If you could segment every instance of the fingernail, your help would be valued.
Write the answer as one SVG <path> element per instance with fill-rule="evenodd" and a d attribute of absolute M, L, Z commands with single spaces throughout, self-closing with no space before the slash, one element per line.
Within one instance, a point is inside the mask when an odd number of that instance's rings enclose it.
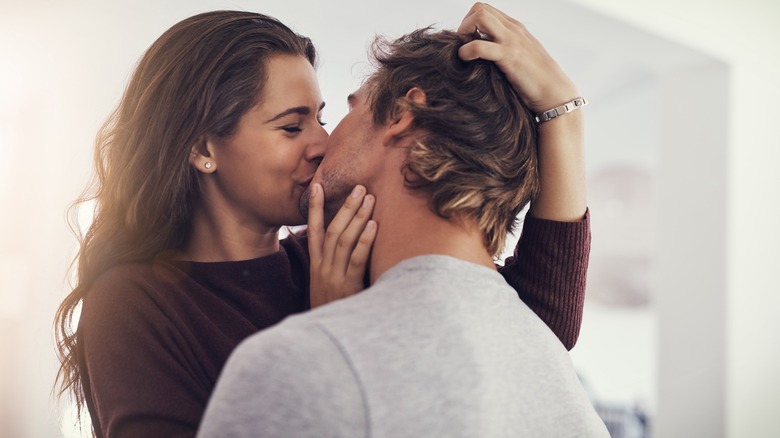
<path fill-rule="evenodd" d="M 317 184 L 313 184 L 312 186 L 311 184 L 310 195 L 310 199 L 314 198 L 316 195 L 318 191 L 318 186 Z"/>
<path fill-rule="evenodd" d="M 370 206 L 373 201 L 373 197 L 369 195 L 368 195 L 363 199 L 362 206 L 362 207 L 366 208 Z"/>
<path fill-rule="evenodd" d="M 352 195 L 351 193 L 352 198 L 358 198 L 362 195 L 364 190 L 362 186 L 356 186 L 353 190 Z"/>

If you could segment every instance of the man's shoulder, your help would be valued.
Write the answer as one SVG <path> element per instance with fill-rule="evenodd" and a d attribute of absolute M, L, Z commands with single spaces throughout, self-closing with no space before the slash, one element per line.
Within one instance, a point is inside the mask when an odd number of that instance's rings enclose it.
<path fill-rule="evenodd" d="M 386 295 L 402 295 L 406 300 L 434 305 L 438 303 L 463 303 L 469 301 L 478 301 L 475 304 L 510 300 L 514 303 L 518 301 L 516 292 L 507 284 L 505 279 L 493 268 L 445 255 L 425 255 L 407 259 L 399 263 L 382 275 L 370 290 L 386 291 Z"/>
<path fill-rule="evenodd" d="M 405 315 L 410 317 L 418 313 L 412 310 L 440 309 L 449 312 L 451 306 L 459 307 L 466 302 L 474 302 L 478 305 L 490 305 L 491 303 L 509 301 L 513 304 L 524 306 L 517 298 L 516 294 L 499 273 L 493 269 L 452 257 L 440 255 L 425 255 L 407 259 L 397 264 L 381 275 L 372 286 L 352 296 L 325 305 L 306 313 L 287 319 L 298 323 L 317 324 L 321 329 L 343 324 L 364 322 L 370 326 L 379 319 L 394 319 Z M 430 319 L 436 315 L 427 313 Z"/>
<path fill-rule="evenodd" d="M 405 338 L 422 333 L 432 336 L 449 336 L 455 331 L 476 331 L 498 320 L 513 323 L 539 319 L 521 300 L 498 273 L 488 268 L 445 256 L 422 256 L 406 260 L 385 273 L 374 285 L 355 295 L 322 306 L 305 313 L 290 316 L 280 323 L 245 340 L 233 355 L 244 356 L 246 361 L 261 360 L 250 356 L 266 352 L 262 360 L 295 362 L 328 355 L 336 362 L 353 360 L 356 355 L 372 354 L 388 341 L 397 338 Z"/>
<path fill-rule="evenodd" d="M 316 313 L 311 312 L 289 316 L 279 324 L 254 334 L 241 342 L 231 355 L 230 361 L 257 365 L 265 363 L 271 365 L 275 372 L 284 373 L 288 372 L 294 375 L 300 374 L 302 365 L 310 364 L 319 367 L 329 363 L 333 366 L 339 366 L 344 364 L 343 352 L 339 347 L 338 342 L 328 330 Z M 287 368 L 286 364 L 292 365 Z"/>
<path fill-rule="evenodd" d="M 333 339 L 319 325 L 317 320 L 301 316 L 289 317 L 278 325 L 254 334 L 239 344 L 227 361 L 210 401 L 198 436 L 256 436 L 257 430 L 263 430 L 266 436 L 278 437 L 289 436 L 304 437 L 327 436 L 364 436 L 368 427 L 362 388 L 348 358 Z"/>

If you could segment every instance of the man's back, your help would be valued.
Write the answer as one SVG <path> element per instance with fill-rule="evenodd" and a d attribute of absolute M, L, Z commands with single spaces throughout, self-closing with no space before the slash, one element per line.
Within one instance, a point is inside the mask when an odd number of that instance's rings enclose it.
<path fill-rule="evenodd" d="M 446 256 L 424 256 L 405 260 L 386 272 L 371 288 L 356 296 L 290 319 L 273 328 L 252 337 L 239 347 L 228 362 L 205 416 L 200 436 L 395 437 L 448 436 L 478 437 L 539 436 L 571 437 L 609 436 L 579 382 L 566 350 L 546 325 L 522 302 L 496 271 Z"/>

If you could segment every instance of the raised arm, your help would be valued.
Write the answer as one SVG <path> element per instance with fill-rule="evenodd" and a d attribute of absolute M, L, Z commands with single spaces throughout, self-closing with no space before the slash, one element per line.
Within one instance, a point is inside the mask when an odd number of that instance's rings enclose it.
<path fill-rule="evenodd" d="M 527 304 L 544 320 L 569 350 L 576 342 L 581 322 L 590 242 L 590 230 L 586 207 L 583 111 L 576 110 L 539 124 L 538 149 L 540 191 L 530 208 L 514 257 L 509 258 L 499 270 Z M 529 109 L 538 114 L 580 97 L 576 86 L 534 36 L 530 34 L 524 25 L 495 8 L 482 3 L 476 3 L 459 26 L 459 32 L 466 34 L 480 33 L 481 38 L 466 44 L 459 50 L 461 58 L 468 61 L 479 58 L 495 62 L 507 76 Z"/>

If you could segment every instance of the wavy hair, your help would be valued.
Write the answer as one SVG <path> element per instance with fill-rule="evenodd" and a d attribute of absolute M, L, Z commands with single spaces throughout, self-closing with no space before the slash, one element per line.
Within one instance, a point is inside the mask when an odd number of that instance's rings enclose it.
<path fill-rule="evenodd" d="M 153 43 L 140 60 L 116 109 L 102 127 L 96 138 L 94 159 L 95 179 L 71 207 L 71 212 L 86 201 L 95 200 L 95 216 L 85 235 L 78 233 L 79 251 L 74 261 L 75 281 L 73 289 L 59 306 L 54 321 L 57 350 L 61 364 L 55 385 L 60 396 L 70 390 L 80 413 L 85 401 L 79 363 L 82 346 L 72 324 L 78 307 L 98 277 L 112 267 L 129 262 L 150 261 L 168 252 L 181 249 L 189 235 L 193 208 L 199 197 L 198 177 L 188 160 L 192 147 L 207 134 L 223 138 L 232 135 L 242 115 L 262 100 L 263 85 L 266 78 L 265 67 L 270 57 L 281 54 L 299 55 L 316 65 L 316 52 L 311 40 L 297 34 L 274 18 L 256 13 L 233 11 L 213 11 L 192 16 L 172 26 Z"/>
<path fill-rule="evenodd" d="M 393 41 L 377 38 L 371 49 L 378 70 L 367 80 L 370 92 L 369 101 L 376 124 L 383 124 L 405 109 L 414 114 L 414 126 L 426 133 L 410 149 L 404 167 L 406 186 L 428 194 L 430 208 L 441 217 L 457 219 L 472 218 L 483 234 L 485 247 L 494 256 L 501 252 L 508 232 L 512 232 L 517 222 L 516 217 L 538 192 L 537 131 L 531 111 L 524 106 L 518 94 L 495 63 L 483 60 L 463 61 L 458 56 L 458 48 L 472 39 L 451 31 L 436 31 L 429 27 L 412 32 Z M 425 104 L 415 104 L 404 97 L 412 87 L 422 88 L 426 96 Z"/>

